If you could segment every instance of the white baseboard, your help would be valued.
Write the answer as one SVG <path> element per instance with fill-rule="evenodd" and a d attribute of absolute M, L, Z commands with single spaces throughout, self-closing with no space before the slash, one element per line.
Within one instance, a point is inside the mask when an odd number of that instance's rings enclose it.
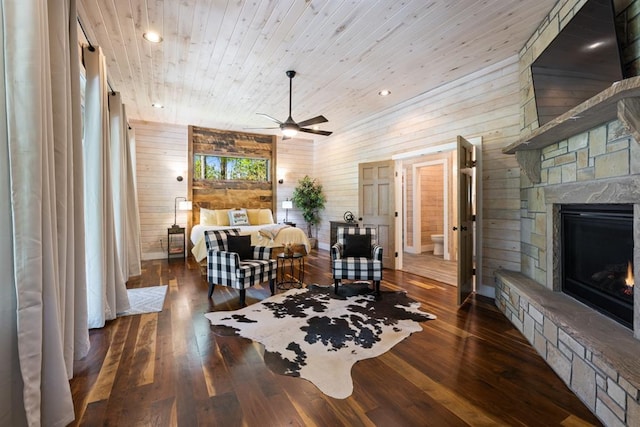
<path fill-rule="evenodd" d="M 162 259 L 167 257 L 167 253 L 165 252 L 150 252 L 148 253 L 142 253 L 141 255 L 141 259 L 146 261 L 147 260 L 151 260 Z"/>

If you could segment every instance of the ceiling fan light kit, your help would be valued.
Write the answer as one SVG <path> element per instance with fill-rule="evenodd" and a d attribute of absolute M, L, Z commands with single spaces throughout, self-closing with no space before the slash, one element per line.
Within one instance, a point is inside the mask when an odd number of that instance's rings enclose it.
<path fill-rule="evenodd" d="M 328 122 L 328 120 L 322 115 L 297 123 L 293 120 L 291 112 L 292 110 L 292 81 L 296 74 L 294 70 L 290 70 L 285 72 L 289 80 L 290 91 L 289 96 L 289 117 L 283 122 L 272 117 L 264 113 L 257 113 L 278 124 L 284 136 L 284 139 L 288 139 L 297 135 L 298 132 L 304 132 L 327 136 L 332 134 L 332 132 L 309 128 L 304 127 L 307 126 Z M 273 128 L 261 128 L 264 129 L 275 129 Z"/>

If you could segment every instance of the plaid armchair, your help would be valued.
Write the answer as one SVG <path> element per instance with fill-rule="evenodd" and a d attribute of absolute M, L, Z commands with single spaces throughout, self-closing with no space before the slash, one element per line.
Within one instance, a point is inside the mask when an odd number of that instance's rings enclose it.
<path fill-rule="evenodd" d="M 208 297 L 211 298 L 216 284 L 232 287 L 239 290 L 241 307 L 245 305 L 246 288 L 268 281 L 272 296 L 275 291 L 276 267 L 276 260 L 271 259 L 271 248 L 262 246 L 252 246 L 252 259 L 241 259 L 237 252 L 227 252 L 227 238 L 231 235 L 239 235 L 239 229 L 227 229 L 223 230 L 209 230 L 205 232 L 205 238 L 207 249 L 207 278 L 209 285 Z"/>
<path fill-rule="evenodd" d="M 376 229 L 372 228 L 338 227 L 337 232 L 337 241 L 331 248 L 331 263 L 336 295 L 342 279 L 374 281 L 376 298 L 380 298 L 380 282 L 382 278 L 382 260 L 383 248 L 377 244 Z"/>

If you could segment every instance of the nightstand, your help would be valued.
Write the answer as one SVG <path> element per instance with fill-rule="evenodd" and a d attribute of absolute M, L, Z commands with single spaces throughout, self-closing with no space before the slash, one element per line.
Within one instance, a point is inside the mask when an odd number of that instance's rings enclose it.
<path fill-rule="evenodd" d="M 174 226 L 167 229 L 167 250 L 168 254 L 167 259 L 169 260 L 173 258 L 186 258 L 186 254 L 185 227 Z"/>

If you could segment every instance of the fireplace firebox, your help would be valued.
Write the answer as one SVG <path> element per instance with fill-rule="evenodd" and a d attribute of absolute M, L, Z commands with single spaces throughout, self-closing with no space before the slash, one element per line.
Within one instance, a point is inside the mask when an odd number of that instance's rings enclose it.
<path fill-rule="evenodd" d="M 561 220 L 561 245 L 562 291 L 597 310 L 629 328 L 633 329 L 633 295 L 634 291 L 633 264 L 634 237 L 633 230 L 633 205 L 609 204 L 590 204 L 586 205 L 562 205 L 560 210 Z"/>

